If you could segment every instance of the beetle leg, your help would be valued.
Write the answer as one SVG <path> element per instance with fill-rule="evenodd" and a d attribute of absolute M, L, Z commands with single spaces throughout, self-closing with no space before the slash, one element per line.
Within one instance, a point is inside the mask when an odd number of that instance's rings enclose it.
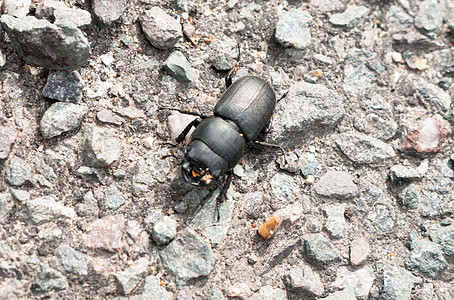
<path fill-rule="evenodd" d="M 217 222 L 221 221 L 220 220 L 220 205 L 224 202 L 227 197 L 227 192 L 230 186 L 232 179 L 233 175 L 233 171 L 232 169 L 228 171 L 227 172 L 227 179 L 224 185 L 220 190 L 220 195 L 217 199 L 216 202 Z"/>
<path fill-rule="evenodd" d="M 277 101 L 276 103 L 278 103 L 284 98 L 288 95 L 289 91 L 287 90 Z"/>
<path fill-rule="evenodd" d="M 201 119 L 197 119 L 199 118 L 195 119 L 190 123 L 189 123 L 186 127 L 180 134 L 176 139 L 177 144 L 178 143 L 181 143 L 187 135 L 192 128 L 192 127 L 196 127 L 201 123 Z"/>
<path fill-rule="evenodd" d="M 203 119 L 209 117 L 203 114 L 191 111 L 176 108 L 168 107 L 159 107 L 159 110 L 170 110 L 177 111 L 183 114 L 187 114 L 197 116 Z"/>

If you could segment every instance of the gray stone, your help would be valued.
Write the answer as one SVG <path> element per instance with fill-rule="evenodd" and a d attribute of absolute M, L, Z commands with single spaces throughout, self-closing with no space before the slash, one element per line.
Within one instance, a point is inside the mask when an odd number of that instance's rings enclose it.
<path fill-rule="evenodd" d="M 420 212 L 421 216 L 426 217 L 434 217 L 438 216 L 443 213 L 443 207 L 441 207 L 440 203 L 440 199 L 438 194 L 434 192 L 425 193 L 427 192 L 425 192 L 420 195 L 420 206 L 419 204 Z"/>
<path fill-rule="evenodd" d="M 167 49 L 173 47 L 183 35 L 181 30 L 181 26 L 177 20 L 170 16 L 164 11 L 158 7 L 153 7 L 150 9 L 145 11 L 139 18 L 140 23 L 146 37 L 150 42 L 153 46 L 159 49 Z"/>
<path fill-rule="evenodd" d="M 203 276 L 208 276 L 214 267 L 216 259 L 210 246 L 193 230 L 189 228 L 187 228 L 177 235 L 177 236 L 160 254 L 163 263 L 168 270 L 170 272 L 176 276 L 178 282 L 186 283 L 189 280 Z"/>
<path fill-rule="evenodd" d="M 287 174 L 282 172 L 278 172 L 272 177 L 270 181 L 270 185 L 272 190 L 272 194 L 276 199 L 283 200 L 288 200 L 293 199 L 296 197 L 294 193 L 297 187 L 293 180 L 293 176 Z"/>
<path fill-rule="evenodd" d="M 411 46 L 421 48 L 442 48 L 446 46 L 442 43 L 432 39 L 427 36 L 420 33 L 396 33 L 392 35 L 393 43 L 402 45 L 407 46 Z M 409 50 L 403 53 L 403 57 L 408 66 L 413 69 L 417 69 L 417 66 L 415 64 L 416 57 L 415 53 Z"/>
<path fill-rule="evenodd" d="M 65 272 L 77 275 L 88 275 L 88 270 L 85 255 L 73 249 L 67 245 L 60 245 L 57 250 L 58 255 L 60 260 L 60 264 Z"/>
<path fill-rule="evenodd" d="M 295 147 L 304 144 L 305 140 L 314 136 L 319 136 L 331 131 L 341 120 L 344 116 L 345 112 L 343 104 L 344 98 L 335 91 L 329 89 L 322 85 L 303 82 L 299 82 L 290 87 L 288 95 L 279 102 L 276 109 L 271 130 L 267 135 L 267 141 L 287 147 Z"/>
<path fill-rule="evenodd" d="M 347 204 L 342 204 L 331 206 L 323 208 L 323 210 L 326 215 L 327 219 L 324 225 L 325 230 L 329 233 L 332 238 L 336 239 L 340 239 L 344 237 L 344 231 L 346 227 L 346 223 L 344 215 L 345 213 L 345 209 L 347 208 Z"/>
<path fill-rule="evenodd" d="M 278 43 L 285 47 L 292 47 L 296 49 L 303 49 L 310 45 L 311 41 L 311 37 L 310 26 L 312 22 L 312 18 L 308 12 L 299 9 L 293 8 L 283 14 L 279 19 L 276 26 L 275 34 L 275 38 Z"/>
<path fill-rule="evenodd" d="M 26 183 L 33 184 L 37 183 L 36 182 L 29 166 L 25 164 L 23 160 L 18 157 L 13 157 L 6 168 L 5 177 L 5 181 L 9 184 L 13 186 L 21 186 Z"/>
<path fill-rule="evenodd" d="M 221 290 L 215 285 L 212 286 L 211 300 L 226 300 L 226 299 L 223 294 Z"/>
<path fill-rule="evenodd" d="M 412 28 L 413 24 L 414 21 L 412 17 L 405 12 L 402 8 L 398 6 L 392 5 L 386 14 L 386 17 L 388 30 L 395 31 L 403 31 Z"/>
<path fill-rule="evenodd" d="M 323 196 L 328 197 L 332 197 L 342 199 L 350 199 L 356 197 L 359 193 L 358 189 L 356 185 L 353 181 L 353 177 L 348 173 L 344 171 L 336 171 L 332 170 L 327 172 L 326 174 L 321 177 L 319 181 L 315 184 L 314 189 L 317 194 Z"/>
<path fill-rule="evenodd" d="M 415 25 L 416 27 L 426 31 L 433 31 L 442 26 L 445 13 L 442 7 L 437 0 L 426 0 L 420 4 L 418 13 L 415 18 Z"/>
<path fill-rule="evenodd" d="M 421 282 L 421 279 L 412 275 L 411 272 L 399 267 L 388 265 L 386 265 L 384 269 L 383 276 L 383 288 L 380 295 L 380 300 L 407 300 L 411 298 L 411 292 L 413 288 L 415 283 Z"/>
<path fill-rule="evenodd" d="M 138 161 L 137 166 L 138 171 L 136 175 L 134 175 L 133 180 L 135 184 L 135 194 L 139 193 L 148 189 L 148 186 L 156 182 L 164 183 L 167 177 L 171 170 L 170 163 L 168 159 L 162 159 L 163 156 L 167 155 L 169 150 L 165 146 L 155 151 L 151 151 L 146 153 L 143 158 Z"/>
<path fill-rule="evenodd" d="M 81 205 L 79 206 L 79 210 L 78 212 L 82 211 L 84 215 L 96 215 L 99 211 L 98 201 L 95 197 L 92 191 L 88 191 L 83 197 Z"/>
<path fill-rule="evenodd" d="M 114 113 L 110 110 L 103 108 L 105 109 L 101 109 L 96 115 L 98 120 L 104 123 L 106 123 L 116 125 L 123 125 L 121 124 L 125 123 L 125 119 L 118 115 Z"/>
<path fill-rule="evenodd" d="M 167 291 L 164 287 L 160 285 L 160 280 L 154 276 L 151 275 L 146 277 L 143 291 L 141 295 L 140 295 L 138 299 L 141 300 L 157 299 L 162 300 L 173 300 L 174 298 L 172 293 Z"/>
<path fill-rule="evenodd" d="M 16 18 L 24 17 L 28 14 L 30 10 L 31 0 L 4 0 L 2 1 L 3 7 L 3 13 L 11 16 L 18 17 Z M 0 5 L 0 8 L 2 8 L 2 5 Z"/>
<path fill-rule="evenodd" d="M 57 0 L 41 0 L 37 6 L 34 16 L 39 19 L 45 19 L 52 23 L 67 22 L 71 22 L 78 28 L 85 27 L 91 24 L 91 15 L 88 11 L 81 9 L 68 7 L 65 3 Z"/>
<path fill-rule="evenodd" d="M 107 207 L 112 210 L 116 210 L 125 204 L 125 198 L 124 198 L 122 193 L 115 187 L 110 187 L 105 193 L 105 197 L 104 202 Z"/>
<path fill-rule="evenodd" d="M 109 25 L 114 22 L 118 20 L 121 16 L 126 6 L 127 2 L 126 0 L 93 0 L 92 3 L 93 12 L 98 20 L 105 25 Z"/>
<path fill-rule="evenodd" d="M 342 265 L 337 271 L 337 275 L 336 280 L 332 283 L 336 288 L 349 289 L 353 289 L 355 296 L 359 299 L 368 299 L 369 293 L 372 287 L 375 277 L 372 267 L 367 266 L 351 271 L 346 267 Z"/>
<path fill-rule="evenodd" d="M 149 270 L 149 263 L 148 259 L 144 258 L 139 258 L 138 260 L 134 261 L 132 265 L 125 270 L 114 275 L 117 288 L 117 291 L 122 295 L 129 295 L 142 281 L 146 274 Z"/>
<path fill-rule="evenodd" d="M 27 191 L 13 188 L 10 187 L 9 190 L 11 194 L 12 197 L 16 200 L 20 202 L 24 202 L 30 199 L 30 195 Z"/>
<path fill-rule="evenodd" d="M 91 125 L 87 125 L 85 128 L 84 139 L 83 145 L 84 149 L 85 159 L 88 164 L 93 167 L 106 167 L 110 165 L 119 159 L 121 150 L 120 141 L 117 135 L 110 130 L 95 126 Z"/>
<path fill-rule="evenodd" d="M 234 61 L 232 57 L 229 54 L 223 53 L 214 58 L 211 63 L 211 64 L 216 70 L 221 71 L 227 71 L 233 68 L 234 66 Z"/>
<path fill-rule="evenodd" d="M 355 128 L 362 132 L 372 136 L 372 137 L 384 140 L 388 140 L 394 137 L 397 131 L 398 126 L 396 122 L 395 122 L 389 118 L 384 118 L 374 113 L 369 113 L 371 114 L 364 115 L 356 120 L 355 124 Z"/>
<path fill-rule="evenodd" d="M 194 294 L 191 290 L 190 288 L 186 287 L 182 289 L 181 288 L 178 293 L 175 300 L 194 300 L 195 295 Z"/>
<path fill-rule="evenodd" d="M 5 66 L 6 62 L 6 57 L 4 53 L 3 54 L 3 50 L 0 50 L 0 68 L 3 68 Z M 0 40 L 1 42 L 4 34 L 3 33 L 3 29 L 1 29 L 0 30 Z M 1 25 L 0 27 L 1 28 Z"/>
<path fill-rule="evenodd" d="M 334 292 L 330 294 L 327 297 L 323 298 L 319 298 L 322 300 L 355 300 L 357 299 L 355 295 L 354 291 L 352 288 L 348 287 L 340 291 Z"/>
<path fill-rule="evenodd" d="M 370 69 L 367 63 L 370 52 L 367 52 L 356 48 L 349 51 L 345 57 L 344 78 L 344 82 L 343 86 L 344 90 L 351 93 L 355 95 L 368 88 L 372 86 L 372 84 L 377 78 L 377 73 Z"/>
<path fill-rule="evenodd" d="M 445 111 L 449 110 L 452 102 L 450 95 L 435 85 L 427 82 L 424 79 L 420 78 L 412 80 L 414 87 L 421 95 L 424 100 L 435 105 L 439 109 Z"/>
<path fill-rule="evenodd" d="M 418 170 L 410 166 L 399 165 L 395 165 L 391 167 L 389 175 L 391 180 L 395 183 L 402 181 L 409 182 L 417 179 L 421 179 L 423 176 Z"/>
<path fill-rule="evenodd" d="M 147 216 L 144 220 L 145 229 L 151 234 L 152 234 L 154 225 L 156 223 L 160 220 L 165 216 L 163 212 L 159 209 L 154 209 L 150 211 Z"/>
<path fill-rule="evenodd" d="M 11 127 L 7 126 L 0 126 L 0 160 L 6 159 L 8 156 L 14 143 L 15 143 L 17 136 L 16 130 Z"/>
<path fill-rule="evenodd" d="M 429 235 L 432 241 L 440 245 L 443 253 L 446 258 L 450 263 L 454 262 L 454 224 L 447 226 L 440 226 L 430 229 Z"/>
<path fill-rule="evenodd" d="M 175 78 L 180 81 L 194 81 L 194 74 L 190 64 L 185 57 L 180 51 L 174 51 L 169 55 L 167 59 L 164 63 L 164 68 Z"/>
<path fill-rule="evenodd" d="M 176 234 L 176 229 L 177 225 L 175 220 L 167 216 L 164 216 L 154 223 L 152 233 L 152 237 L 156 244 L 161 245 L 166 245 L 168 244 L 175 238 Z"/>
<path fill-rule="evenodd" d="M 419 207 L 419 203 L 420 193 L 418 186 L 415 184 L 411 184 L 406 187 L 399 193 L 398 197 L 401 201 L 402 206 L 406 206 L 409 209 L 416 209 Z"/>
<path fill-rule="evenodd" d="M 386 205 L 378 204 L 373 207 L 370 211 L 367 217 L 377 228 L 384 232 L 391 232 L 393 229 L 395 224 L 394 220 L 395 216 L 393 211 L 389 209 Z"/>
<path fill-rule="evenodd" d="M 285 290 L 280 289 L 278 288 L 274 288 L 270 285 L 266 285 L 266 286 L 261 287 L 259 291 L 253 294 L 250 298 L 252 300 L 279 300 L 286 299 L 287 297 Z"/>
<path fill-rule="evenodd" d="M 454 74 L 454 49 L 448 48 L 449 49 L 444 49 L 432 52 L 427 55 L 426 54 L 426 58 L 432 62 L 435 70 L 440 72 L 446 76 L 453 76 Z"/>
<path fill-rule="evenodd" d="M 205 202 L 199 212 L 196 213 L 190 222 L 191 226 L 195 228 L 200 228 L 203 235 L 204 236 L 210 239 L 211 243 L 215 244 L 219 244 L 223 242 L 227 234 L 233 214 L 234 202 L 230 194 L 230 189 L 227 193 L 226 199 L 218 205 L 217 203 L 220 192 L 221 191 L 217 190 L 211 194 L 211 195 Z M 219 221 L 218 218 L 218 213 L 219 215 Z"/>
<path fill-rule="evenodd" d="M 53 104 L 47 109 L 42 118 L 40 122 L 40 130 L 44 138 L 51 138 L 59 135 L 66 132 L 76 129 L 81 123 L 84 117 L 88 113 L 88 109 L 86 106 L 82 106 L 70 103 L 58 102 Z"/>
<path fill-rule="evenodd" d="M 315 175 L 316 171 L 318 168 L 318 163 L 316 158 L 314 154 L 308 153 L 304 153 L 299 159 L 300 171 L 303 176 L 306 177 L 310 175 Z"/>
<path fill-rule="evenodd" d="M 84 83 L 79 73 L 76 71 L 68 72 L 70 71 L 50 71 L 46 85 L 43 90 L 43 96 L 52 99 L 59 101 L 66 102 L 79 103 L 83 95 Z"/>
<path fill-rule="evenodd" d="M 318 233 L 311 235 L 305 236 L 304 241 L 304 247 L 306 255 L 308 258 L 318 264 L 324 265 L 325 266 L 331 263 L 341 261 L 341 256 L 340 258 L 339 251 L 322 235 Z"/>
<path fill-rule="evenodd" d="M 7 216 L 11 209 L 13 205 L 12 200 L 13 200 L 10 194 L 8 193 L 4 193 L 0 194 L 0 220 Z"/>
<path fill-rule="evenodd" d="M 123 215 L 111 215 L 95 221 L 89 224 L 86 228 L 87 233 L 84 238 L 85 243 L 88 248 L 96 250 L 104 251 L 113 252 L 117 251 L 121 249 L 123 245 L 122 238 L 124 234 L 125 226 L 125 219 Z"/>
<path fill-rule="evenodd" d="M 429 277 L 435 279 L 441 271 L 443 271 L 448 265 L 442 253 L 440 245 L 426 240 L 419 239 L 415 239 L 410 242 L 411 251 L 409 255 L 404 262 L 407 269 L 411 271 L 415 271 L 421 274 Z"/>
<path fill-rule="evenodd" d="M 32 290 L 37 293 L 46 293 L 52 291 L 59 291 L 68 288 L 68 282 L 65 276 L 60 273 L 60 272 L 45 265 L 41 265 L 41 271 L 38 275 L 31 287 Z"/>
<path fill-rule="evenodd" d="M 242 201 L 243 209 L 245 214 L 255 219 L 259 218 L 260 216 L 261 211 L 263 207 L 262 206 L 264 203 L 264 198 L 263 193 L 259 192 L 253 192 L 247 194 L 243 196 Z"/>
<path fill-rule="evenodd" d="M 320 297 L 324 294 L 324 286 L 321 280 L 320 276 L 317 272 L 313 271 L 311 267 L 306 265 L 301 265 L 293 268 L 282 276 L 283 281 L 288 291 L 296 294 L 301 297 L 306 295 Z"/>
<path fill-rule="evenodd" d="M 59 219 L 68 218 L 72 219 L 76 217 L 76 214 L 73 208 L 64 206 L 64 205 L 56 201 L 53 196 L 45 196 L 27 201 L 26 206 L 26 212 L 28 219 L 29 223 L 33 225 L 38 225 Z"/>
<path fill-rule="evenodd" d="M 390 160 L 396 156 L 393 147 L 381 141 L 366 135 L 350 132 L 341 134 L 335 141 L 337 145 L 348 158 L 353 161 L 360 164 L 372 164 L 379 163 Z"/>
<path fill-rule="evenodd" d="M 362 20 L 363 17 L 367 14 L 368 14 L 369 10 L 368 8 L 363 6 L 351 5 L 342 13 L 337 14 L 333 14 L 329 19 L 329 22 L 334 25 L 342 26 L 346 26 L 350 28 L 357 26 Z"/>
<path fill-rule="evenodd" d="M 0 284 L 0 299 L 26 299 L 26 294 L 29 290 L 25 287 L 23 282 L 18 280 L 19 279 L 11 278 L 4 278 Z"/>
<path fill-rule="evenodd" d="M 16 52 L 30 65 L 43 67 L 52 70 L 63 70 L 72 71 L 80 67 L 85 64 L 89 57 L 91 52 L 89 44 L 82 32 L 72 23 L 67 21 L 52 24 L 46 20 L 40 20 L 30 16 L 17 19 L 11 16 L 3 15 L 0 19 L 2 25 L 9 37 Z"/>
<path fill-rule="evenodd" d="M 351 242 L 350 247 L 350 261 L 353 266 L 358 266 L 362 264 L 367 260 L 371 250 L 369 244 L 366 239 L 365 239 L 361 237 L 356 239 Z"/>

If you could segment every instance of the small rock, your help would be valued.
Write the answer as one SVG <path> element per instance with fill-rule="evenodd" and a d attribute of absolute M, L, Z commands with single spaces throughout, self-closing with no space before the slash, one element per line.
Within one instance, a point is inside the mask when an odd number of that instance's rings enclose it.
<path fill-rule="evenodd" d="M 115 187 L 110 187 L 105 193 L 105 197 L 104 202 L 107 207 L 112 210 L 116 210 L 125 204 L 125 199 L 120 191 Z"/>
<path fill-rule="evenodd" d="M 441 5 L 439 5 L 437 0 L 426 0 L 420 4 L 418 13 L 415 18 L 415 25 L 416 27 L 426 31 L 433 31 L 442 26 L 445 13 Z"/>
<path fill-rule="evenodd" d="M 402 206 L 406 206 L 409 209 L 413 210 L 418 208 L 419 207 L 419 203 L 420 193 L 418 186 L 415 184 L 411 184 L 406 187 L 399 193 L 398 197 L 401 201 Z"/>
<path fill-rule="evenodd" d="M 45 197 L 36 198 L 32 200 L 27 201 L 26 206 L 26 211 L 29 222 L 34 225 L 38 225 L 62 218 L 68 218 L 72 219 L 77 217 L 76 213 L 74 209 L 70 207 L 67 207 L 56 201 L 53 196 L 43 196 Z"/>
<path fill-rule="evenodd" d="M 253 293 L 249 287 L 247 283 L 239 283 L 232 285 L 228 288 L 226 292 L 227 296 L 234 298 L 243 299 L 248 299 L 252 294 Z"/>
<path fill-rule="evenodd" d="M 119 159 L 121 146 L 120 145 L 120 141 L 117 135 L 110 130 L 95 126 L 91 125 L 87 125 L 85 128 L 84 139 L 84 145 L 83 143 L 85 157 L 87 164 L 93 167 L 106 167 L 110 165 Z"/>
<path fill-rule="evenodd" d="M 414 22 L 413 18 L 404 11 L 401 7 L 394 5 L 392 5 L 386 14 L 386 18 L 388 27 L 389 30 L 396 31 L 403 31 L 409 29 L 413 26 L 413 22 Z"/>
<path fill-rule="evenodd" d="M 277 288 L 273 288 L 272 286 L 268 285 L 261 287 L 260 290 L 252 295 L 251 300 L 277 300 L 286 299 L 287 295 L 285 291 L 281 289 Z"/>
<path fill-rule="evenodd" d="M 318 10 L 322 12 L 329 12 L 341 10 L 343 7 L 344 9 L 344 4 L 342 1 L 338 0 L 310 0 L 311 4 L 317 7 Z"/>
<path fill-rule="evenodd" d="M 314 189 L 317 194 L 322 196 L 329 197 L 333 197 L 341 199 L 350 199 L 356 197 L 359 193 L 358 189 L 356 185 L 353 181 L 353 177 L 346 172 L 342 171 L 328 171 L 325 175 L 321 177 L 319 181 L 315 184 Z"/>
<path fill-rule="evenodd" d="M 81 253 L 73 249 L 67 245 L 60 245 L 57 250 L 58 250 L 58 255 L 63 269 L 68 273 L 79 275 L 87 275 L 88 273 L 87 269 L 87 264 L 85 256 Z"/>
<path fill-rule="evenodd" d="M 262 206 L 264 202 L 264 198 L 262 193 L 258 192 L 253 192 L 247 194 L 243 196 L 243 202 L 242 200 L 243 208 L 245 214 L 254 219 L 259 218 L 262 208 Z"/>
<path fill-rule="evenodd" d="M 428 193 L 422 193 L 420 196 L 420 212 L 421 216 L 426 217 L 434 217 L 439 216 L 444 213 L 443 212 L 443 207 L 441 207 L 440 202 L 440 197 L 438 193 L 432 192 Z"/>
<path fill-rule="evenodd" d="M 452 102 L 450 95 L 435 85 L 427 82 L 424 79 L 421 78 L 413 80 L 414 88 L 418 91 L 423 99 L 428 102 L 434 104 L 438 108 L 444 111 L 449 110 Z"/>
<path fill-rule="evenodd" d="M 363 6 L 351 5 L 342 13 L 336 14 L 334 14 L 330 17 L 329 22 L 334 25 L 342 26 L 346 26 L 350 28 L 357 26 L 362 20 L 363 17 L 367 14 L 368 14 L 369 10 L 368 8 Z"/>
<path fill-rule="evenodd" d="M 321 298 L 321 300 L 356 300 L 355 292 L 354 292 L 353 288 L 348 287 L 340 291 L 335 292 L 330 294 L 326 297 L 325 298 Z"/>
<path fill-rule="evenodd" d="M 194 300 L 194 295 L 192 291 L 187 287 L 182 289 L 178 292 L 178 293 L 175 300 Z"/>
<path fill-rule="evenodd" d="M 52 291 L 59 291 L 68 288 L 68 282 L 65 276 L 63 276 L 60 272 L 49 267 L 45 265 L 41 265 L 41 271 L 33 283 L 31 288 L 33 292 L 40 293 L 46 293 Z"/>
<path fill-rule="evenodd" d="M 212 287 L 211 300 L 226 300 L 222 292 L 216 285 L 212 285 Z"/>
<path fill-rule="evenodd" d="M 366 135 L 353 133 L 343 133 L 335 141 L 337 145 L 346 156 L 353 161 L 360 164 L 370 164 L 379 163 L 390 159 L 396 156 L 396 154 L 391 146 L 381 141 Z"/>
<path fill-rule="evenodd" d="M 82 9 L 76 8 L 72 8 L 68 7 L 65 3 L 57 0 L 43 0 L 36 6 L 36 10 L 34 16 L 39 19 L 45 19 L 52 23 L 67 22 L 72 22 L 75 26 L 80 28 L 89 26 L 91 23 L 91 16 L 90 12 Z"/>
<path fill-rule="evenodd" d="M 120 18 L 123 13 L 126 6 L 127 2 L 126 0 L 93 0 L 92 3 L 93 12 L 98 20 L 103 24 L 107 26 L 116 21 Z"/>
<path fill-rule="evenodd" d="M 112 112 L 113 111 L 104 108 L 97 113 L 97 119 L 101 122 L 116 125 L 122 125 L 124 122 L 125 124 L 125 119 Z"/>
<path fill-rule="evenodd" d="M 403 143 L 403 147 L 408 150 L 413 150 L 422 153 L 433 153 L 439 151 L 442 144 L 446 139 L 451 132 L 451 128 L 448 121 L 444 120 L 442 116 L 437 114 L 431 118 L 425 120 L 416 128 L 409 128 L 407 134 L 404 138 Z"/>
<path fill-rule="evenodd" d="M 221 71 L 226 71 L 231 70 L 234 66 L 234 61 L 232 57 L 228 54 L 226 53 L 222 53 L 214 58 L 211 63 L 211 64 L 216 70 Z"/>
<path fill-rule="evenodd" d="M 179 22 L 170 16 L 164 11 L 158 7 L 154 7 L 145 11 L 139 18 L 140 23 L 146 37 L 150 42 L 153 46 L 159 49 L 167 49 L 173 47 L 177 43 L 179 39 L 183 37 L 181 29 Z"/>
<path fill-rule="evenodd" d="M 10 194 L 8 193 L 2 193 L 4 194 L 0 194 L 0 220 L 7 216 L 11 209 L 13 205 L 13 202 Z"/>
<path fill-rule="evenodd" d="M 279 172 L 274 175 L 270 181 L 273 196 L 277 199 L 281 200 L 285 200 L 292 199 L 296 197 L 294 193 L 295 189 L 296 191 L 296 186 L 293 180 L 293 176 L 287 174 L 282 172 Z"/>
<path fill-rule="evenodd" d="M 384 140 L 388 140 L 394 137 L 397 131 L 398 126 L 397 123 L 391 120 L 387 120 L 381 117 L 374 113 L 371 113 L 356 119 L 355 128 L 362 132 L 372 136 L 372 137 Z"/>
<path fill-rule="evenodd" d="M 185 57 L 180 51 L 175 51 L 170 54 L 167 59 L 164 63 L 164 68 L 175 78 L 180 81 L 194 81 L 194 74 L 190 64 Z"/>
<path fill-rule="evenodd" d="M 139 258 L 141 259 L 136 260 L 132 265 L 125 270 L 114 275 L 118 292 L 122 295 L 129 295 L 139 284 L 143 279 L 146 273 L 149 269 L 149 263 L 148 259 L 144 258 Z"/>
<path fill-rule="evenodd" d="M 5 126 L 0 126 L 0 160 L 6 159 L 8 156 L 14 143 L 15 143 L 17 136 L 16 130 L 11 127 Z"/>
<path fill-rule="evenodd" d="M 26 293 L 29 291 L 22 285 L 24 284 L 20 281 L 14 278 L 5 278 L 0 284 L 0 299 L 26 299 Z"/>
<path fill-rule="evenodd" d="M 23 160 L 18 157 L 13 157 L 6 168 L 5 177 L 5 181 L 9 184 L 15 186 L 21 186 L 26 183 L 34 185 L 36 182 L 32 173 L 29 166 L 25 164 Z"/>
<path fill-rule="evenodd" d="M 167 125 L 170 132 L 170 136 L 172 140 L 175 140 L 191 122 L 197 118 L 196 116 L 177 112 L 172 112 L 172 113 L 168 118 L 168 120 Z M 187 144 L 188 143 L 191 135 L 194 130 L 195 129 L 191 129 L 186 136 L 185 140 Z"/>
<path fill-rule="evenodd" d="M 345 216 L 344 218 L 345 210 L 348 204 L 344 204 L 336 205 L 323 208 L 323 210 L 326 215 L 327 219 L 324 225 L 324 229 L 325 228 L 332 238 L 337 239 L 343 238 L 346 225 Z"/>
<path fill-rule="evenodd" d="M 360 49 L 355 48 L 350 50 L 345 57 L 344 78 L 344 82 L 343 86 L 344 90 L 355 95 L 356 95 L 363 91 L 372 86 L 373 82 L 377 80 L 378 74 L 371 68 L 371 64 L 369 62 L 371 53 L 367 51 Z"/>
<path fill-rule="evenodd" d="M 83 200 L 81 204 L 79 210 L 79 214 L 81 210 L 86 215 L 96 215 L 99 211 L 98 201 L 94 196 L 93 192 L 89 191 L 83 196 Z"/>
<path fill-rule="evenodd" d="M 430 230 L 429 235 L 432 241 L 440 245 L 444 255 L 450 263 L 454 261 L 454 224 L 452 224 L 448 226 L 439 226 L 434 228 Z"/>
<path fill-rule="evenodd" d="M 112 216 L 108 216 L 101 219 L 95 221 L 88 225 L 87 230 L 86 228 L 87 233 L 85 237 L 85 243 L 88 248 L 96 250 L 104 250 L 110 252 L 114 252 L 120 250 L 123 244 L 122 242 L 123 232 L 125 229 L 125 220 L 123 215 L 116 215 Z"/>
<path fill-rule="evenodd" d="M 389 209 L 386 205 L 378 204 L 373 207 L 370 211 L 367 218 L 378 228 L 382 231 L 385 232 L 392 232 L 393 229 L 395 224 L 394 219 L 394 212 Z"/>
<path fill-rule="evenodd" d="M 27 191 L 23 190 L 15 189 L 10 187 L 9 190 L 11 194 L 12 197 L 16 200 L 20 202 L 24 202 L 30 199 L 30 195 Z"/>
<path fill-rule="evenodd" d="M 6 62 L 6 57 L 4 53 L 3 54 L 3 50 L 0 50 L 0 68 L 3 68 L 5 66 Z M 3 37 L 3 29 L 0 29 L 0 41 L 2 41 Z"/>
<path fill-rule="evenodd" d="M 167 216 L 164 216 L 154 223 L 153 227 L 152 236 L 153 240 L 155 241 L 157 245 L 166 245 L 168 244 L 175 238 L 176 234 L 176 225 L 177 227 L 176 221 Z"/>
<path fill-rule="evenodd" d="M 278 43 L 285 47 L 292 47 L 296 49 L 304 49 L 310 45 L 311 39 L 310 26 L 312 22 L 312 18 L 308 12 L 299 9 L 293 8 L 283 14 L 279 19 L 276 26 L 275 34 L 275 38 Z"/>
<path fill-rule="evenodd" d="M 82 106 L 70 103 L 58 102 L 53 104 L 47 109 L 42 118 L 40 122 L 40 130 L 44 138 L 51 138 L 59 135 L 65 132 L 73 130 L 78 127 L 81 123 L 83 118 L 88 113 L 88 109 L 86 106 Z"/>
<path fill-rule="evenodd" d="M 1 13 L 6 14 L 18 18 L 25 17 L 30 11 L 31 0 L 4 0 L 0 6 L 0 9 L 3 8 L 3 12 Z"/>
<path fill-rule="evenodd" d="M 258 232 L 262 238 L 267 239 L 269 239 L 274 236 L 276 232 L 280 226 L 282 221 L 282 219 L 280 215 L 275 215 L 277 216 L 272 216 L 267 219 L 266 222 L 259 226 L 258 231 Z"/>
<path fill-rule="evenodd" d="M 350 245 L 350 261 L 353 266 L 358 266 L 362 264 L 367 260 L 371 250 L 370 247 L 369 243 L 363 238 L 358 238 L 354 240 L 353 240 Z"/>
<path fill-rule="evenodd" d="M 391 167 L 389 175 L 391 180 L 395 183 L 402 181 L 408 182 L 411 181 L 422 178 L 422 176 L 418 170 L 410 166 L 396 165 L 395 165 Z"/>
<path fill-rule="evenodd" d="M 53 99 L 59 101 L 66 102 L 79 103 L 83 95 L 84 83 L 81 77 L 77 71 L 70 72 L 66 71 L 50 71 L 46 85 L 43 90 L 43 96 L 47 98 Z"/>
<path fill-rule="evenodd" d="M 340 267 L 337 271 L 337 275 L 336 279 L 333 284 L 335 287 L 340 288 L 347 289 L 349 288 L 354 290 L 355 296 L 359 299 L 368 299 L 369 293 L 372 287 L 375 277 L 373 270 L 370 266 L 366 266 L 361 268 L 354 271 L 349 271 L 347 267 Z"/>
<path fill-rule="evenodd" d="M 174 298 L 172 293 L 167 291 L 164 287 L 160 285 L 160 280 L 157 278 L 153 276 L 148 276 L 145 280 L 144 288 L 142 293 L 139 297 L 138 299 L 141 300 L 157 299 L 162 300 L 173 300 Z"/>
<path fill-rule="evenodd" d="M 303 264 L 297 267 L 293 268 L 285 274 L 284 274 L 282 278 L 285 285 L 288 291 L 300 295 L 308 295 L 312 296 L 321 297 L 324 293 L 324 286 L 321 280 L 320 276 L 317 272 L 313 271 L 311 267 Z"/>
<path fill-rule="evenodd" d="M 426 240 L 416 239 L 410 241 L 410 245 L 411 251 L 409 255 L 404 262 L 407 269 L 411 271 L 416 271 L 423 275 L 427 276 L 433 279 L 435 279 L 441 271 L 445 269 L 448 265 L 442 253 L 440 245 Z"/>
<path fill-rule="evenodd" d="M 304 246 L 305 252 L 307 257 L 312 260 L 316 263 L 323 265 L 327 265 L 331 263 L 341 261 L 341 256 L 340 258 L 339 251 L 322 235 L 318 233 L 312 235 L 306 236 L 304 242 Z"/>
<path fill-rule="evenodd" d="M 407 299 L 411 299 L 411 292 L 413 288 L 415 283 L 420 283 L 421 279 L 412 275 L 411 272 L 399 267 L 389 265 L 385 265 L 383 276 L 383 288 L 380 295 L 380 299 L 386 300 Z"/>
<path fill-rule="evenodd" d="M 216 259 L 210 246 L 195 232 L 191 228 L 187 228 L 180 232 L 177 236 L 160 254 L 164 266 L 173 274 L 177 277 L 177 281 L 184 283 L 189 280 L 203 276 L 208 276 L 214 267 Z"/>

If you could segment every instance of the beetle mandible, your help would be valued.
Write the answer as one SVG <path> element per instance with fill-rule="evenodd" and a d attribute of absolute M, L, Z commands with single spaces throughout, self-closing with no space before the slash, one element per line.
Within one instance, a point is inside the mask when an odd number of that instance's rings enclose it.
<path fill-rule="evenodd" d="M 186 181 L 194 185 L 209 185 L 228 173 L 228 178 L 221 192 L 221 202 L 230 183 L 232 174 L 232 170 L 242 157 L 247 143 L 255 141 L 260 132 L 268 125 L 274 112 L 276 101 L 275 93 L 266 81 L 256 76 L 245 76 L 234 82 L 224 93 L 214 108 L 214 114 L 211 118 L 195 113 L 200 117 L 191 122 L 176 139 L 177 143 L 182 142 L 192 127 L 196 127 L 190 137 L 189 143 L 186 149 L 185 159 L 182 165 L 182 174 Z"/>

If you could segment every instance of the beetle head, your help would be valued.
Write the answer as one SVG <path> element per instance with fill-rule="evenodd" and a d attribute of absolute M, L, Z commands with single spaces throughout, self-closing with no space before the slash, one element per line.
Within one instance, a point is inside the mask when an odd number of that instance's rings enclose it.
<path fill-rule="evenodd" d="M 191 184 L 196 186 L 203 185 L 207 185 L 211 184 L 214 180 L 214 176 L 209 172 L 209 169 L 196 164 L 196 163 L 185 160 L 182 166 L 182 173 L 185 180 L 187 182 Z"/>

